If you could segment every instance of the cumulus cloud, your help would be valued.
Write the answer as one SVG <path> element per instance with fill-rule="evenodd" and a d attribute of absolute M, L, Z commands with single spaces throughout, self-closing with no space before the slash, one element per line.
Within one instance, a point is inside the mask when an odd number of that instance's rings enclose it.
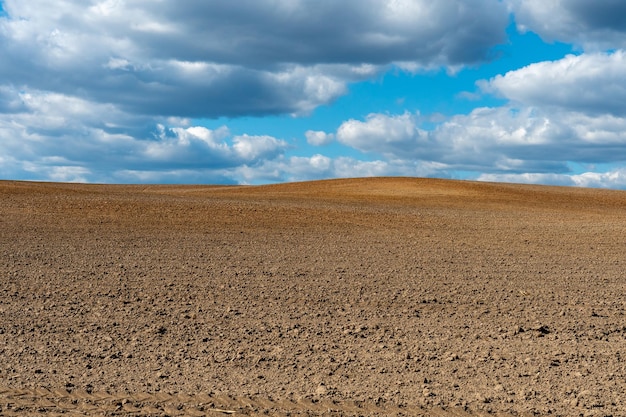
<path fill-rule="evenodd" d="M 323 131 L 315 131 L 309 130 L 305 132 L 305 136 L 308 143 L 315 146 L 321 146 L 326 145 L 334 141 L 335 135 L 333 134 L 329 134 Z"/>
<path fill-rule="evenodd" d="M 337 139 L 344 144 L 364 152 L 382 155 L 388 160 L 405 161 L 413 160 L 422 163 L 438 163 L 443 170 L 456 170 L 480 173 L 566 173 L 570 171 L 568 162 L 594 163 L 620 162 L 626 159 L 622 150 L 626 144 L 626 119 L 606 114 L 595 116 L 576 112 L 558 111 L 547 111 L 531 107 L 518 108 L 507 106 L 500 108 L 479 108 L 466 115 L 453 116 L 430 130 L 421 129 L 421 118 L 417 115 L 407 113 L 399 115 L 371 114 L 364 121 L 350 120 L 343 123 L 337 131 Z"/>
<path fill-rule="evenodd" d="M 589 114 L 611 114 L 617 116 L 626 116 L 626 52 L 621 50 L 611 53 L 589 53 L 578 56 L 569 55 L 562 59 L 555 61 L 535 63 L 526 67 L 497 76 L 489 81 L 481 83 L 482 89 L 486 92 L 496 93 L 510 100 L 527 105 L 536 106 L 546 106 L 583 112 Z"/>
<path fill-rule="evenodd" d="M 197 1 L 99 0 L 89 1 L 0 0 L 0 175 L 11 178 L 111 182 L 255 182 L 380 175 L 451 175 L 456 170 L 476 173 L 476 177 L 559 182 L 578 185 L 623 184 L 624 172 L 571 174 L 568 161 L 598 163 L 623 162 L 626 126 L 626 66 L 625 7 L 622 1 L 546 0 L 347 0 L 343 1 L 243 0 L 235 3 L 216 0 Z M 588 52 L 554 61 L 534 64 L 481 83 L 482 93 L 496 94 L 511 101 L 502 108 L 479 108 L 467 114 L 426 122 L 418 113 L 372 114 L 363 119 L 345 120 L 335 132 L 305 131 L 308 144 L 321 147 L 335 141 L 367 154 L 367 160 L 322 155 L 288 156 L 289 143 L 269 135 L 232 134 L 228 128 L 208 129 L 192 121 L 198 118 L 306 114 L 348 93 L 348 84 L 376 77 L 393 67 L 410 71 L 446 67 L 449 72 L 490 59 L 493 47 L 504 42 L 508 19 L 507 4 L 521 30 L 534 30 L 546 39 L 577 43 Z"/>
<path fill-rule="evenodd" d="M 12 91 L 12 102 L 19 102 L 23 110 L 0 115 L 0 154 L 11 156 L 3 158 L 3 171 L 12 173 L 12 178 L 104 182 L 117 181 L 128 182 L 133 180 L 168 182 L 176 181 L 185 182 L 208 182 L 216 178 L 223 182 L 234 182 L 233 170 L 241 165 L 256 166 L 266 159 L 274 159 L 283 154 L 289 146 L 285 141 L 268 136 L 232 135 L 226 127 L 213 130 L 200 126 L 154 124 L 153 118 L 128 115 L 111 105 L 93 103 L 72 97 L 38 91 Z"/>
<path fill-rule="evenodd" d="M 285 165 L 281 168 L 287 175 L 289 181 L 297 181 L 327 178 L 366 177 L 385 175 L 389 175 L 396 167 L 391 167 L 389 162 L 380 160 L 374 161 L 362 161 L 347 157 L 332 158 L 319 154 L 308 157 L 293 157 L 287 160 Z"/>
<path fill-rule="evenodd" d="M 572 180 L 576 186 L 602 188 L 609 188 L 626 189 L 626 169 L 622 168 L 604 172 L 587 172 L 580 174 L 572 175 Z"/>
<path fill-rule="evenodd" d="M 13 113 L 0 115 L 0 174 L 23 179 L 44 179 L 61 181 L 134 182 L 256 183 L 342 177 L 391 175 L 454 177 L 455 172 L 462 171 L 482 180 L 549 183 L 571 185 L 623 187 L 624 171 L 577 174 L 571 172 L 570 162 L 589 164 L 623 163 L 626 140 L 626 117 L 609 114 L 589 114 L 568 109 L 510 105 L 499 108 L 479 108 L 466 115 L 458 115 L 441 120 L 431 127 L 433 121 L 416 113 L 388 114 L 372 114 L 361 120 L 346 120 L 334 133 L 307 131 L 308 140 L 325 142 L 333 137 L 342 144 L 368 154 L 367 160 L 318 154 L 310 156 L 287 156 L 290 144 L 281 139 L 265 135 L 233 135 L 227 127 L 212 129 L 195 125 L 184 119 L 169 119 L 155 125 L 153 117 L 131 116 L 109 104 L 98 104 L 71 97 L 38 91 L 7 90 L 3 93 L 15 104 Z"/>
<path fill-rule="evenodd" d="M 435 122 L 434 127 L 418 114 L 370 114 L 363 120 L 348 119 L 338 129 L 336 135 L 338 141 L 362 152 L 383 156 L 387 160 L 411 160 L 442 164 L 439 173 L 453 171 L 473 172 L 479 179 L 522 182 L 538 182 L 567 185 L 598 186 L 605 185 L 622 187 L 623 172 L 572 174 L 569 162 L 584 163 L 625 163 L 626 132 L 626 77 L 623 70 L 626 66 L 626 52 L 619 50 L 610 53 L 593 52 L 567 56 L 559 60 L 534 64 L 478 83 L 482 92 L 508 99 L 509 103 L 499 108 L 478 108 L 466 115 L 451 116 Z"/>
<path fill-rule="evenodd" d="M 250 183 L 288 181 L 301 181 L 334 178 L 344 178 L 386 176 L 448 176 L 445 165 L 438 163 L 407 160 L 393 160 L 377 159 L 364 161 L 350 157 L 331 157 L 319 154 L 309 156 L 296 156 L 280 158 L 265 161 L 262 165 L 255 167 L 242 166 L 236 170 L 236 176 L 241 183 Z"/>
<path fill-rule="evenodd" d="M 202 130 L 188 120 L 203 118 L 278 115 L 305 115 L 347 93 L 349 84 L 374 77 L 399 66 L 412 69 L 472 65 L 490 59 L 493 47 L 504 42 L 508 18 L 506 8 L 500 0 L 477 0 L 469 6 L 465 0 L 354 0 L 338 1 L 246 0 L 230 3 L 218 0 L 188 1 L 61 0 L 53 3 L 43 0 L 0 0 L 0 151 L 3 155 L 2 172 L 6 177 L 86 181 L 155 181 L 185 179 L 204 182 L 205 178 L 232 181 L 235 168 L 260 171 L 264 163 L 279 163 L 287 145 L 279 138 Z M 332 141 L 332 135 L 306 134 L 311 144 L 322 145 Z"/>
<path fill-rule="evenodd" d="M 417 156 L 421 152 L 425 151 L 427 147 L 422 145 L 428 140 L 428 133 L 418 127 L 415 115 L 408 113 L 400 115 L 370 114 L 365 121 L 351 119 L 345 122 L 338 128 L 336 136 L 339 142 L 364 152 L 375 152 L 389 156 Z"/>
<path fill-rule="evenodd" d="M 105 0 L 87 3 L 77 0 L 66 0 L 52 4 L 43 0 L 3 0 L 9 18 L 0 18 L 0 79 L 13 85 L 70 95 L 100 103 L 111 103 L 128 112 L 160 116 L 203 117 L 303 113 L 330 102 L 346 92 L 345 83 L 372 76 L 394 62 L 411 62 L 419 66 L 472 64 L 487 59 L 493 46 L 503 41 L 507 19 L 505 7 L 497 0 L 481 0 L 471 6 L 460 0 L 444 0 L 434 3 L 425 0 L 301 1 L 248 0 L 232 3 L 215 0 L 204 1 L 162 2 Z"/>
<path fill-rule="evenodd" d="M 506 0 L 514 14 L 519 30 L 536 32 L 546 40 L 567 42 L 576 44 L 586 49 L 594 50 L 626 48 L 626 22 L 623 18 L 626 14 L 626 2 L 618 0 Z"/>
<path fill-rule="evenodd" d="M 568 186 L 574 186 L 600 188 L 626 189 L 626 169 L 617 169 L 606 172 L 586 172 L 579 174 L 542 174 L 536 173 L 514 174 L 494 174 L 492 173 L 480 175 L 476 180 L 483 181 L 520 183 L 535 184 L 539 183 L 546 184 Z"/>

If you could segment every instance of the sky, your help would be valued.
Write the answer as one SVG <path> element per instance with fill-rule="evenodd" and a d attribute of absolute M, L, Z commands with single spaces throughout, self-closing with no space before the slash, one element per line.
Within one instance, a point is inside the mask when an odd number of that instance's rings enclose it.
<path fill-rule="evenodd" d="M 615 0 L 203 0 L 0 0 L 0 179 L 108 183 L 259 184 L 344 177 L 413 176 L 626 189 L 626 1 Z"/>

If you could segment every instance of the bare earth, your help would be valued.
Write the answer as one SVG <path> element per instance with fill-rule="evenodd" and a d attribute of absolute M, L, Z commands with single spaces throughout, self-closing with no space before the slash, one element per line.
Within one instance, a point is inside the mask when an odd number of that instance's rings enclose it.
<path fill-rule="evenodd" d="M 367 416 L 372 415 L 449 416 L 501 415 L 626 416 L 626 192 L 401 178 L 374 178 L 248 187 L 83 185 L 0 182 L 0 415 L 216 416 L 221 415 Z"/>

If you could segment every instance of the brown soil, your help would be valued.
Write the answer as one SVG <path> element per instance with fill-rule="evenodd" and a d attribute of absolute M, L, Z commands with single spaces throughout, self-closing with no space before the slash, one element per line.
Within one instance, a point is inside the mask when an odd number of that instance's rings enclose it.
<path fill-rule="evenodd" d="M 455 416 L 500 413 L 506 415 L 625 416 L 626 340 L 626 193 L 615 191 L 400 178 L 378 178 L 288 184 L 254 187 L 76 185 L 45 183 L 0 182 L 0 415 L 217 415 L 232 412 L 251 415 L 374 415 Z"/>

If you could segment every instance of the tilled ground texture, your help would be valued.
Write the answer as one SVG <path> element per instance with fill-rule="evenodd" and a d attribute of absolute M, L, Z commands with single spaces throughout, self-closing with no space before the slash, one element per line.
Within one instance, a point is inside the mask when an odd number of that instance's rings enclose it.
<path fill-rule="evenodd" d="M 84 185 L 0 182 L 0 415 L 237 415 L 352 416 L 367 415 L 454 416 L 499 415 L 626 416 L 626 251 L 626 192 L 401 178 L 373 178 L 252 187 Z"/>

